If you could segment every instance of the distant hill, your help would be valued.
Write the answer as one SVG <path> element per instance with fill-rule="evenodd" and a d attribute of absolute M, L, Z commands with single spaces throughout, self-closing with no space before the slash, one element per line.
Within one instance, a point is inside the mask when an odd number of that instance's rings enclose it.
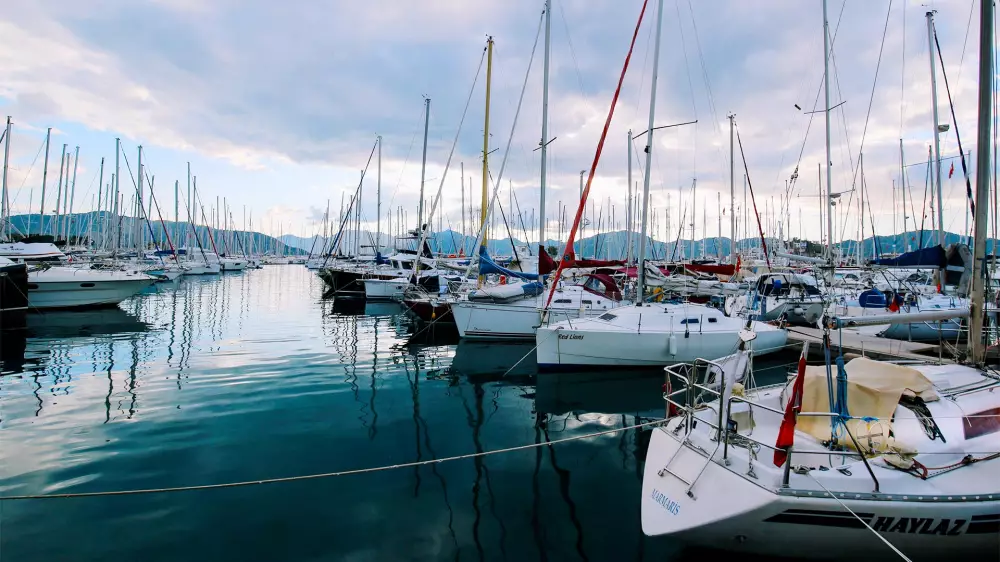
<path fill-rule="evenodd" d="M 321 251 L 326 241 L 320 236 L 305 238 L 287 233 L 277 238 L 257 232 L 236 231 L 234 237 L 228 232 L 215 234 L 219 252 L 224 252 L 231 242 L 234 247 L 228 251 L 242 252 L 241 245 L 244 241 L 256 251 L 275 251 L 290 254 L 304 254 Z M 647 255 L 653 259 L 666 259 L 695 256 L 728 256 L 730 249 L 730 239 L 708 238 L 696 241 L 664 242 L 647 237 Z M 933 244 L 936 239 L 936 231 L 916 232 L 866 239 L 861 243 L 866 257 L 878 254 L 898 253 Z M 608 259 L 622 259 L 626 254 L 628 235 L 624 230 L 586 237 L 574 243 L 576 255 Z M 92 237 L 101 241 L 105 229 L 112 233 L 114 217 L 109 213 L 88 212 L 71 215 L 71 237 Z M 472 254 L 476 239 L 451 230 L 431 234 L 429 240 L 432 250 L 446 254 L 458 254 L 463 248 L 466 255 Z M 171 240 L 177 232 L 181 241 L 172 240 L 176 245 L 195 244 L 190 235 L 192 229 L 187 222 L 163 221 Z M 10 222 L 15 232 L 39 233 L 38 215 L 13 215 Z M 518 238 L 511 239 L 489 239 L 487 248 L 492 255 L 511 255 L 513 245 L 524 246 L 529 245 Z M 379 245 L 384 248 L 415 248 L 416 241 L 408 238 L 394 239 L 382 233 Z M 153 238 L 167 247 L 167 239 L 160 221 L 145 223 L 147 237 L 151 231 Z M 346 232 L 341 243 L 342 250 L 347 253 L 358 247 L 354 232 Z M 359 235 L 361 248 L 367 252 L 375 241 L 375 234 L 363 230 Z M 133 231 L 135 223 L 131 217 L 121 217 L 121 230 L 126 239 Z M 839 245 L 843 252 L 850 255 L 857 252 L 858 241 L 848 240 Z M 738 248 L 759 248 L 760 238 L 738 240 Z M 960 235 L 948 232 L 945 239 L 948 245 L 964 241 Z M 208 241 L 207 229 L 203 225 L 194 227 L 203 242 Z M 52 233 L 53 216 L 44 216 L 44 232 Z M 638 255 L 639 237 L 636 233 L 633 237 L 633 256 Z M 546 245 L 561 249 L 563 244 L 553 240 L 547 240 Z M 777 240 L 767 239 L 768 248 L 777 247 Z M 987 242 L 987 252 L 992 252 L 995 240 Z"/>

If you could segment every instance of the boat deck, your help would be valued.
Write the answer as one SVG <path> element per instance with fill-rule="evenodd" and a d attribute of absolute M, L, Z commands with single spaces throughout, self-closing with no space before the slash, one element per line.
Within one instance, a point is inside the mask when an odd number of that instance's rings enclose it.
<path fill-rule="evenodd" d="M 871 357 L 884 358 L 910 359 L 925 361 L 937 361 L 943 363 L 953 363 L 948 357 L 943 356 L 939 359 L 939 348 L 938 344 L 905 341 L 891 339 L 845 331 L 838 331 L 831 334 L 832 347 L 836 352 L 842 348 L 844 353 L 856 353 Z M 789 342 L 811 343 L 812 352 L 821 352 L 822 337 L 823 331 L 815 328 L 801 327 L 796 326 L 787 329 Z"/>

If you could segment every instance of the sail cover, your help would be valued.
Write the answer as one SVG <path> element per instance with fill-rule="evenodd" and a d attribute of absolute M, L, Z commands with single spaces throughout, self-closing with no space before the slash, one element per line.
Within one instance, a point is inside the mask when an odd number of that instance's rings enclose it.
<path fill-rule="evenodd" d="M 537 280 L 540 276 L 535 273 L 529 273 L 518 271 L 514 271 L 503 267 L 496 263 L 488 254 L 485 247 L 481 245 L 479 253 L 479 275 L 496 274 L 528 280 Z"/>
<path fill-rule="evenodd" d="M 894 258 L 890 258 L 874 260 L 872 264 L 877 265 L 895 267 L 915 267 L 919 266 L 939 268 L 944 268 L 947 264 L 945 250 L 940 246 L 936 245 L 930 247 L 908 252 Z"/>

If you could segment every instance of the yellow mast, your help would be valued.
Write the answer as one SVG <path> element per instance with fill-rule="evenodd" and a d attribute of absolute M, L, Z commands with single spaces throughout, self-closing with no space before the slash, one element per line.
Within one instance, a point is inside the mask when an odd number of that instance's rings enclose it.
<path fill-rule="evenodd" d="M 486 247 L 488 238 L 488 230 L 486 225 L 488 204 L 488 175 L 489 133 L 490 111 L 493 38 L 490 35 L 487 42 L 487 62 L 486 85 L 486 101 L 483 149 L 482 185 L 481 206 L 481 211 L 480 215 L 483 234 L 481 247 Z M 481 274 L 478 279 L 478 284 L 481 286 L 484 279 Z"/>

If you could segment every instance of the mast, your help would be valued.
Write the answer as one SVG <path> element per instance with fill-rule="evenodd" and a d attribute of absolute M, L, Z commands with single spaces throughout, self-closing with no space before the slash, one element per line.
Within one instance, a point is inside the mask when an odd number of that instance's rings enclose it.
<path fill-rule="evenodd" d="M 642 208 L 640 246 L 638 258 L 636 300 L 638 305 L 642 305 L 644 299 L 645 279 L 645 265 L 647 238 L 649 187 L 650 189 L 652 149 L 653 142 L 657 79 L 658 72 L 662 27 L 663 0 L 658 0 L 657 21 L 650 91 L 650 98 L 646 145 L 645 150 L 645 163 L 643 189 L 643 203 Z"/>
<path fill-rule="evenodd" d="M 491 35 L 487 40 L 486 100 L 484 126 L 483 149 L 482 182 L 480 225 L 483 234 L 480 248 L 487 248 L 488 242 L 488 224 L 487 226 L 488 197 L 487 193 L 488 185 L 489 124 L 490 120 L 491 82 L 493 48 L 494 42 Z M 483 278 L 481 274 L 478 278 L 478 285 L 482 286 Z M 418 248 L 418 252 L 422 252 L 422 248 Z"/>
<path fill-rule="evenodd" d="M 899 139 L 900 157 L 900 170 L 901 174 L 900 178 L 900 182 L 902 194 L 903 220 L 903 252 L 909 251 L 909 246 L 907 242 L 907 219 L 906 194 L 907 190 L 905 174 L 903 144 L 903 140 Z"/>
<path fill-rule="evenodd" d="M 382 138 L 380 134 L 377 138 L 378 151 L 377 164 L 377 200 L 376 223 L 376 232 L 375 247 L 374 249 L 376 256 L 380 255 L 381 235 L 381 152 Z"/>
<path fill-rule="evenodd" d="M 985 355 L 985 347 L 982 336 L 985 294 L 985 259 L 987 236 L 987 218 L 989 207 L 989 177 L 991 170 L 990 148 L 991 142 L 993 59 L 993 2 L 983 0 L 980 4 L 980 37 L 978 117 L 978 127 L 976 189 L 976 198 L 974 226 L 975 234 L 973 250 L 974 254 L 971 303 L 970 301 L 970 341 L 974 363 L 980 365 L 984 363 Z"/>
<path fill-rule="evenodd" d="M 718 236 L 716 239 L 716 254 L 717 258 L 721 260 L 722 256 L 722 252 L 721 243 L 722 238 L 721 234 L 722 230 L 722 212 L 723 208 L 721 205 L 721 192 L 717 192 L 717 203 L 719 211 L 718 220 Z"/>
<path fill-rule="evenodd" d="M 39 234 L 44 234 L 44 216 L 45 196 L 47 179 L 47 175 L 49 152 L 51 132 L 51 127 L 47 128 L 45 147 L 45 157 L 43 167 L 43 172 L 40 209 L 39 216 Z"/>
<path fill-rule="evenodd" d="M 545 214 L 546 190 L 547 156 L 548 134 L 548 109 L 550 54 L 550 22 L 551 0 L 545 0 L 545 34 L 543 68 L 542 116 L 540 149 L 540 192 L 539 211 L 543 219 L 539 224 L 539 244 L 538 257 L 545 251 L 544 245 L 545 237 L 545 223 L 544 218 Z M 538 268 L 541 267 L 541 259 L 538 259 Z"/>
<path fill-rule="evenodd" d="M 460 162 L 461 172 L 460 170 L 461 192 L 461 220 L 462 242 L 462 254 L 464 254 L 465 239 L 466 233 L 465 199 L 465 185 L 464 166 L 464 162 Z"/>
<path fill-rule="evenodd" d="M 735 114 L 731 113 L 728 117 L 730 122 L 730 189 L 731 193 L 730 212 L 731 234 L 730 263 L 736 264 L 736 253 L 735 246 L 737 234 L 736 233 L 735 200 L 735 180 L 734 171 L 735 167 L 734 144 L 734 120 Z"/>
<path fill-rule="evenodd" d="M 60 160 L 60 165 L 59 180 L 57 190 L 57 200 L 54 219 L 52 229 L 52 235 L 57 240 L 60 233 L 59 225 L 60 221 L 60 212 L 62 201 L 64 171 L 66 167 L 66 150 L 68 145 L 64 143 Z"/>
<path fill-rule="evenodd" d="M 90 238 L 89 242 L 93 244 L 93 229 L 95 220 L 101 218 L 101 189 L 103 185 L 103 178 L 105 158 L 102 156 L 100 164 L 98 184 L 98 192 L 97 201 L 98 211 L 97 215 L 94 220 L 91 221 L 91 233 L 89 237 Z"/>
<path fill-rule="evenodd" d="M 140 250 L 140 246 L 144 246 L 144 240 L 145 234 L 142 228 L 142 220 L 141 216 L 144 208 L 143 203 L 143 181 L 142 146 L 138 146 L 138 161 L 137 168 L 138 172 L 137 195 L 137 208 L 138 210 L 134 227 L 135 239 L 135 247 L 138 253 Z"/>
<path fill-rule="evenodd" d="M 633 195 L 632 188 L 633 184 L 632 175 L 632 130 L 629 129 L 627 135 L 628 168 L 627 185 L 628 190 L 627 199 L 626 228 L 626 266 L 631 265 L 632 253 L 632 232 L 633 228 L 632 221 L 632 212 Z M 668 206 L 669 204 L 669 194 L 668 196 Z"/>
<path fill-rule="evenodd" d="M 187 216 L 188 223 L 192 221 L 192 216 L 191 209 L 193 208 L 192 193 L 192 180 L 190 162 L 187 162 Z M 186 241 L 185 246 L 187 246 L 189 238 L 185 236 Z M 191 228 L 184 230 L 188 231 L 193 230 L 193 224 Z M 189 262 L 192 256 L 188 255 Z M 196 230 L 195 233 L 197 235 Z"/>
<path fill-rule="evenodd" d="M 120 222 L 117 217 L 120 211 L 120 195 L 119 191 L 120 183 L 120 156 L 121 152 L 120 145 L 120 138 L 116 138 L 116 147 L 115 172 L 113 176 L 114 190 L 114 223 L 116 235 L 115 238 L 115 251 L 117 251 L 120 240 Z"/>
<path fill-rule="evenodd" d="M 824 66 L 824 88 L 825 104 L 824 108 L 825 122 L 826 185 L 827 207 L 827 231 L 828 237 L 827 242 L 828 262 L 831 269 L 831 281 L 832 279 L 834 263 L 833 240 L 833 228 L 832 211 L 834 203 L 832 193 L 831 125 L 830 120 L 830 94 L 829 71 L 830 50 L 829 39 L 829 24 L 827 12 L 827 0 L 823 0 Z"/>
<path fill-rule="evenodd" d="M 690 259 L 697 259 L 697 249 L 696 210 L 697 206 L 696 199 L 696 179 L 692 179 L 692 210 L 691 223 L 690 225 L 692 230 L 691 235 L 691 252 Z"/>
<path fill-rule="evenodd" d="M 418 227 L 422 232 L 423 224 L 424 198 L 424 189 L 426 170 L 427 146 L 429 123 L 429 116 L 430 98 L 425 98 L 425 119 L 422 160 L 421 171 L 420 193 L 418 207 Z M 484 180 L 484 194 L 485 192 L 485 178 Z M 418 248 L 418 254 L 422 250 Z"/>
<path fill-rule="evenodd" d="M 175 180 L 174 198 L 175 200 L 175 219 L 173 227 L 173 239 L 178 245 L 180 244 L 179 235 L 179 180 Z M 175 261 L 177 256 L 175 250 Z"/>
<path fill-rule="evenodd" d="M 77 177 L 79 150 L 80 146 L 75 146 L 75 152 L 74 159 L 72 185 L 70 189 L 70 195 L 68 207 L 68 213 L 66 217 L 65 233 L 65 237 L 68 247 L 70 236 L 72 232 L 73 215 L 73 211 L 75 196 L 75 186 Z"/>
<path fill-rule="evenodd" d="M 0 235 L 6 231 L 6 239 L 9 239 L 10 233 L 10 215 L 8 189 L 8 170 L 9 152 L 11 128 L 11 117 L 7 116 L 6 129 L 4 135 L 5 142 L 4 149 L 4 159 L 2 175 L 2 187 L 0 187 L 0 219 L 4 219 L 0 223 Z"/>
<path fill-rule="evenodd" d="M 936 75 L 935 58 L 934 54 L 935 50 L 933 35 L 933 11 L 926 12 L 929 49 L 932 103 L 934 151 L 934 162 L 935 166 L 934 177 L 936 189 L 937 206 L 938 242 L 941 246 L 945 247 L 945 239 L 943 223 L 943 205 L 940 151 L 940 138 Z"/>

